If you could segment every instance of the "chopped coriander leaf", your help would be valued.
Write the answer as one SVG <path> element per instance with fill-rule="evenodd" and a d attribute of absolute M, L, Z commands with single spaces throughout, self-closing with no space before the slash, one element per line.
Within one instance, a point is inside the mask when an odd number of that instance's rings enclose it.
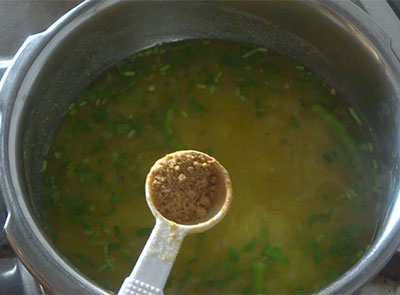
<path fill-rule="evenodd" d="M 243 246 L 242 251 L 243 252 L 247 252 L 245 253 L 253 251 L 257 246 L 258 244 L 258 239 L 254 239 L 250 241 L 250 242 Z"/>
<path fill-rule="evenodd" d="M 290 264 L 290 262 L 288 258 L 284 255 L 280 247 L 272 247 L 269 245 L 267 245 L 263 251 L 263 254 L 270 258 L 271 258 L 278 262 L 282 264 Z"/>
<path fill-rule="evenodd" d="M 261 237 L 264 241 L 265 240 L 268 238 L 269 234 L 268 229 L 265 228 L 261 230 Z M 264 220 L 262 220 L 262 223 L 264 223 Z"/>
<path fill-rule="evenodd" d="M 152 230 L 152 228 L 141 228 L 143 229 L 139 229 L 135 231 L 135 235 L 136 235 L 141 238 L 143 238 L 149 236 Z"/>
<path fill-rule="evenodd" d="M 217 83 L 218 83 L 223 73 L 221 70 L 220 72 L 218 72 L 214 79 L 214 82 Z"/>
<path fill-rule="evenodd" d="M 212 74 L 209 74 L 204 82 L 204 83 L 209 87 L 215 84 L 215 82 L 216 76 Z"/>
<path fill-rule="evenodd" d="M 257 97 L 254 104 L 255 108 L 255 115 L 258 117 L 263 117 L 263 112 L 265 109 L 266 108 L 264 99 Z"/>
<path fill-rule="evenodd" d="M 166 65 L 162 67 L 161 67 L 159 71 L 163 74 L 168 70 L 170 69 L 171 65 L 169 64 L 167 65 Z"/>
<path fill-rule="evenodd" d="M 338 200 L 346 199 L 351 200 L 358 195 L 357 192 L 352 189 L 351 189 L 349 190 L 348 190 L 344 193 L 340 195 L 337 199 Z"/>
<path fill-rule="evenodd" d="M 97 268 L 98 273 L 99 272 L 103 272 L 114 269 L 115 265 L 115 261 L 114 258 L 106 257 L 105 262 L 104 264 Z"/>
<path fill-rule="evenodd" d="M 328 255 L 327 254 L 322 248 L 318 241 L 311 239 L 309 244 L 307 245 L 307 249 L 313 258 L 314 262 L 318 265 L 320 264 L 327 259 Z"/>
<path fill-rule="evenodd" d="M 253 49 L 245 53 L 242 57 L 245 59 L 246 59 L 254 55 L 259 52 L 263 53 L 267 53 L 268 51 L 268 49 L 266 48 L 255 48 L 257 49 Z"/>
<path fill-rule="evenodd" d="M 295 290 L 297 294 L 306 294 L 308 293 L 302 284 L 298 283 L 300 284 L 296 284 L 294 288 L 294 290 Z"/>
<path fill-rule="evenodd" d="M 202 89 L 207 89 L 207 85 L 206 84 L 198 83 L 197 86 L 197 88 Z"/>
<path fill-rule="evenodd" d="M 365 143 L 367 144 L 362 144 L 358 147 L 360 147 L 360 150 L 371 151 L 371 152 L 374 151 L 374 148 L 372 143 Z"/>
<path fill-rule="evenodd" d="M 264 264 L 260 262 L 254 262 L 252 265 L 253 291 L 254 293 L 252 294 L 262 294 L 264 289 Z"/>
<path fill-rule="evenodd" d="M 303 231 L 304 227 L 302 222 L 298 222 L 296 226 L 297 230 L 302 231 Z"/>
<path fill-rule="evenodd" d="M 331 164 L 333 163 L 333 159 L 331 155 L 327 153 L 325 153 L 324 155 L 323 153 L 323 158 L 327 164 Z"/>
<path fill-rule="evenodd" d="M 230 261 L 235 262 L 235 263 L 239 261 L 239 255 L 237 251 L 232 248 L 229 248 L 228 251 L 228 256 Z"/>
<path fill-rule="evenodd" d="M 223 279 L 219 280 L 215 282 L 215 286 L 218 288 L 219 287 L 223 287 L 229 284 L 235 280 L 242 272 L 238 270 L 237 271 L 231 270 L 233 271 L 228 272 Z"/>
<path fill-rule="evenodd" d="M 119 123 L 115 125 L 116 130 L 118 134 L 126 134 L 131 131 L 132 128 L 130 124 L 128 123 Z"/>
<path fill-rule="evenodd" d="M 243 76 L 236 78 L 236 80 L 238 83 L 240 96 L 242 96 L 246 97 L 249 95 L 251 86 L 252 86 L 255 84 L 255 80 L 247 75 L 243 75 Z"/>
<path fill-rule="evenodd" d="M 171 147 L 171 148 L 178 149 L 182 149 L 182 145 L 179 142 L 175 137 L 171 126 L 175 111 L 175 105 L 173 102 L 167 111 L 164 122 L 164 129 L 168 142 Z"/>
<path fill-rule="evenodd" d="M 378 170 L 378 161 L 375 159 L 373 159 L 372 162 L 372 166 L 374 170 Z"/>
<path fill-rule="evenodd" d="M 191 280 L 190 275 L 186 275 L 178 282 L 178 286 L 177 287 L 179 291 L 179 293 L 180 293 L 184 292 L 182 291 L 184 287 L 192 283 L 192 278 Z"/>
<path fill-rule="evenodd" d="M 187 269 L 191 267 L 191 265 L 199 261 L 197 258 L 193 258 L 188 260 L 184 263 L 185 268 Z"/>
<path fill-rule="evenodd" d="M 291 123 L 295 128 L 300 129 L 301 127 L 301 126 L 297 120 L 293 115 L 290 115 L 290 121 Z"/>
<path fill-rule="evenodd" d="M 46 171 L 47 169 L 48 163 L 49 162 L 45 160 L 45 161 L 42 162 L 42 171 Z"/>
<path fill-rule="evenodd" d="M 111 195 L 110 200 L 111 203 L 117 203 L 121 202 L 124 197 L 124 194 L 118 194 L 113 192 Z"/>
<path fill-rule="evenodd" d="M 75 108 L 76 107 L 76 103 L 75 102 L 71 104 L 68 108 L 68 110 L 71 110 Z"/>
<path fill-rule="evenodd" d="M 90 117 L 97 123 L 99 123 L 104 122 L 108 115 L 108 114 L 107 110 L 103 109 L 94 109 L 91 114 Z"/>
<path fill-rule="evenodd" d="M 312 106 L 312 110 L 319 114 L 329 125 L 332 129 L 337 137 L 344 142 L 351 153 L 355 153 L 357 150 L 355 142 L 344 126 L 335 115 L 320 105 L 316 104 Z"/>
<path fill-rule="evenodd" d="M 310 228 L 317 222 L 324 223 L 328 223 L 330 220 L 331 216 L 333 212 L 333 209 L 331 209 L 326 213 L 316 214 L 309 217 L 308 222 L 308 227 Z"/>
<path fill-rule="evenodd" d="M 101 214 L 103 215 L 101 216 L 106 217 L 112 215 L 116 210 L 116 208 L 115 207 L 111 207 L 109 208 Z"/>
<path fill-rule="evenodd" d="M 362 124 L 362 122 L 359 116 L 355 110 L 353 108 L 349 107 L 348 109 L 351 115 L 358 125 L 361 126 Z"/>
<path fill-rule="evenodd" d="M 251 287 L 249 286 L 245 286 L 247 287 L 243 287 L 241 290 L 241 294 L 252 294 L 252 292 L 253 292 Z"/>
<path fill-rule="evenodd" d="M 247 58 L 257 53 L 257 50 L 255 49 L 253 49 L 245 53 L 242 57 L 246 59 Z"/>
<path fill-rule="evenodd" d="M 337 279 L 340 275 L 340 272 L 337 271 L 333 269 L 330 269 L 328 275 L 328 279 L 329 281 L 333 281 Z"/>
<path fill-rule="evenodd" d="M 108 251 L 109 253 L 117 250 L 121 248 L 121 243 L 119 242 L 112 242 L 110 243 L 109 243 L 108 247 Z"/>
<path fill-rule="evenodd" d="M 207 112 L 208 110 L 208 108 L 198 100 L 194 99 L 196 98 L 192 98 L 189 100 L 189 104 L 192 110 L 196 112 L 201 114 Z"/>
<path fill-rule="evenodd" d="M 170 275 L 167 280 L 166 285 L 165 283 L 165 287 L 164 289 L 166 290 L 170 288 L 172 284 L 174 279 L 173 279 L 172 275 Z"/>
<path fill-rule="evenodd" d="M 132 71 L 127 71 L 123 73 L 125 75 L 123 76 L 131 77 L 136 75 L 136 72 Z"/>
<path fill-rule="evenodd" d="M 94 267 L 94 263 L 92 259 L 88 256 L 84 255 L 80 253 L 70 253 L 72 254 L 67 254 L 67 257 L 74 261 L 74 260 L 78 260 L 79 262 L 89 266 L 92 267 Z"/>
<path fill-rule="evenodd" d="M 121 235 L 121 231 L 120 227 L 116 225 L 116 226 L 113 227 L 114 233 L 116 237 L 119 237 Z"/>
<path fill-rule="evenodd" d="M 280 142 L 281 144 L 288 145 L 289 143 L 288 139 L 285 137 L 286 138 L 282 138 Z"/>
<path fill-rule="evenodd" d="M 136 132 L 136 131 L 137 130 L 133 129 L 129 131 L 127 135 L 127 138 L 131 138 L 135 136 Z"/>

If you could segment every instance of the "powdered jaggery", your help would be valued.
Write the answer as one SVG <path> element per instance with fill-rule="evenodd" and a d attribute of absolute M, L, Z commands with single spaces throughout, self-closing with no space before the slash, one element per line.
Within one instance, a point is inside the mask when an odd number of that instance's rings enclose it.
<path fill-rule="evenodd" d="M 172 221 L 183 224 L 194 224 L 208 219 L 217 202 L 223 197 L 225 183 L 218 164 L 216 160 L 204 154 L 192 151 L 185 151 L 168 155 L 156 163 L 152 170 L 150 189 L 153 202 L 156 207 L 163 216 Z"/>

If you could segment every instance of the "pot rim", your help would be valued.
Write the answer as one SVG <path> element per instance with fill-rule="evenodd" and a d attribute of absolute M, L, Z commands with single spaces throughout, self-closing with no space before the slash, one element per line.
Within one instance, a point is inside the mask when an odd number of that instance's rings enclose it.
<path fill-rule="evenodd" d="M 8 214 L 5 226 L 5 232 L 14 250 L 25 265 L 44 287 L 53 292 L 93 294 L 108 294 L 110 292 L 98 286 L 76 269 L 52 247 L 44 234 L 37 224 L 22 195 L 15 166 L 18 161 L 18 156 L 15 152 L 16 128 L 11 119 L 12 115 L 17 108 L 22 108 L 26 94 L 21 90 L 31 83 L 29 77 L 34 74 L 40 62 L 45 62 L 40 53 L 53 42 L 57 42 L 57 35 L 71 23 L 76 21 L 76 26 L 101 11 L 109 8 L 122 2 L 122 0 L 98 1 L 87 0 L 74 8 L 58 20 L 44 32 L 29 37 L 18 51 L 0 82 L 0 164 L 0 188 L 3 192 Z M 394 253 L 400 244 L 400 235 L 396 230 L 400 225 L 400 199 L 398 190 L 396 200 L 390 210 L 391 214 L 387 218 L 387 223 L 363 257 L 338 279 L 319 292 L 320 294 L 351 293 L 357 290 L 366 282 L 379 272 Z M 369 45 L 381 62 L 392 85 L 396 85 L 396 81 L 400 81 L 400 64 L 394 53 L 387 49 L 390 40 L 375 22 L 363 11 L 352 2 L 331 0 L 322 2 L 307 2 L 307 5 L 318 5 L 326 16 L 334 18 L 358 33 L 363 42 Z M 44 257 L 51 257 L 46 266 L 36 263 Z M 400 89 L 396 89 L 399 98 Z"/>

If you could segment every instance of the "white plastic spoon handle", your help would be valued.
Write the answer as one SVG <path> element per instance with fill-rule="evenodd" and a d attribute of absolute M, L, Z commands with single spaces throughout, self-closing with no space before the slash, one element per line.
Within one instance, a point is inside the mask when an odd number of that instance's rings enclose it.
<path fill-rule="evenodd" d="M 153 295 L 163 294 L 163 290 L 174 262 L 179 250 L 185 235 L 183 231 L 178 230 L 178 228 L 172 224 L 156 218 L 156 224 L 130 276 L 125 279 L 117 295 Z"/>

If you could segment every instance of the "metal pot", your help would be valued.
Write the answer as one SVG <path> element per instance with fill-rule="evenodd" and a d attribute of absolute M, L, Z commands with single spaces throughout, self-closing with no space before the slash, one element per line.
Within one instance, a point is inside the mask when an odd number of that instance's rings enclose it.
<path fill-rule="evenodd" d="M 7 237 L 20 259 L 43 286 L 52 292 L 70 294 L 104 294 L 109 293 L 93 283 L 72 266 L 53 246 L 42 230 L 41 203 L 41 164 L 46 154 L 52 134 L 71 103 L 82 89 L 108 67 L 134 52 L 160 43 L 193 38 L 217 38 L 251 42 L 261 44 L 297 59 L 329 79 L 335 87 L 346 92 L 365 122 L 369 124 L 374 143 L 378 149 L 384 186 L 379 200 L 380 208 L 376 234 L 368 251 L 351 269 L 321 292 L 325 294 L 354 292 L 377 273 L 395 252 L 400 242 L 398 230 L 400 223 L 399 173 L 400 93 L 400 56 L 393 51 L 390 38 L 361 8 L 349 1 L 324 2 L 310 1 L 232 1 L 228 2 L 194 1 L 161 2 L 149 1 L 87 1 L 65 15 L 43 33 L 29 37 L 12 61 L 0 84 L 0 185 L 6 204 L 8 215 L 5 227 Z"/>

